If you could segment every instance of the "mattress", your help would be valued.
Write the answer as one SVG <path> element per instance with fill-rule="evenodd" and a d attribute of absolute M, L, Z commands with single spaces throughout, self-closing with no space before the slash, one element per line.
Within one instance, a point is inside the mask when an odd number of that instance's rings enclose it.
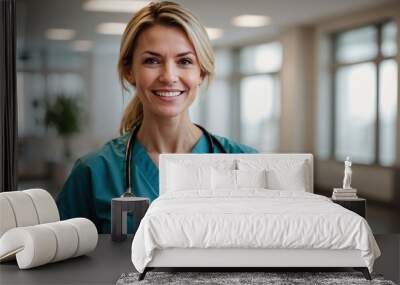
<path fill-rule="evenodd" d="M 165 193 L 153 202 L 140 224 L 132 244 L 132 263 L 140 273 L 153 258 L 156 249 L 181 248 L 203 249 L 212 248 L 281 249 L 308 249 L 359 250 L 368 269 L 372 272 L 374 260 L 381 254 L 368 224 L 364 218 L 334 203 L 328 198 L 310 193 L 298 191 L 270 190 L 254 188 L 235 191 L 221 189 L 217 191 L 199 190 L 194 189 L 183 191 Z"/>

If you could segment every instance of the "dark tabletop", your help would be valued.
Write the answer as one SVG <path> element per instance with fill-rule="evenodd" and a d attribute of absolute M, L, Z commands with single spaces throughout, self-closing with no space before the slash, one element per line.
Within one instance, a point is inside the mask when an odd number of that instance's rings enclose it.
<path fill-rule="evenodd" d="M 131 250 L 132 236 L 122 242 L 111 242 L 111 235 L 100 235 L 96 249 L 87 255 L 45 265 L 31 269 L 19 270 L 16 261 L 4 263 L 0 263 L 0 284 L 88 284 L 115 284 L 122 273 L 127 272 L 131 272 L 135 270 L 131 261 Z"/>
<path fill-rule="evenodd" d="M 122 273 L 135 271 L 130 258 L 132 236 L 123 242 L 112 242 L 110 235 L 99 235 L 99 241 L 96 249 L 88 255 L 45 265 L 36 268 L 25 270 L 19 270 L 15 261 L 0 264 L 0 285 L 13 284 L 115 284 Z M 374 235 L 382 252 L 382 256 L 376 260 L 373 272 L 383 274 L 385 278 L 396 282 L 400 282 L 400 235 L 393 234 L 383 235 Z"/>

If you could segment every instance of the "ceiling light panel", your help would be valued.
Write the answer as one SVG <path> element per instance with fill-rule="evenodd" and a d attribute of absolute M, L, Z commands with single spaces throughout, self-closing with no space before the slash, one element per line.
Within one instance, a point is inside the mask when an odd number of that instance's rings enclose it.
<path fill-rule="evenodd" d="M 210 40 L 214 40 L 221 37 L 223 33 L 223 30 L 222 29 L 214 28 L 207 27 L 206 30 L 208 35 L 210 39 Z"/>
<path fill-rule="evenodd" d="M 262 15 L 239 15 L 241 16 L 234 17 L 232 20 L 232 24 L 236 26 L 243 27 L 260 27 L 268 25 L 270 22 L 270 18 L 266 16 Z"/>
<path fill-rule="evenodd" d="M 76 51 L 81 52 L 89 51 L 93 47 L 93 43 L 92 41 L 84 40 L 77 40 L 73 42 L 71 46 L 72 46 L 72 49 Z"/>
<path fill-rule="evenodd" d="M 47 29 L 45 33 L 46 38 L 50 39 L 51 40 L 70 40 L 74 38 L 76 33 L 74 30 L 70 29 Z"/>
<path fill-rule="evenodd" d="M 138 11 L 142 8 L 150 3 L 150 1 L 143 1 L 121 0 L 88 0 L 83 5 L 83 9 L 88 11 L 101 12 L 105 12 L 128 13 L 133 13 Z"/>
<path fill-rule="evenodd" d="M 125 23 L 101 23 L 103 24 L 99 24 L 96 29 L 98 33 L 102 34 L 113 35 L 122 35 L 125 29 L 127 24 Z"/>

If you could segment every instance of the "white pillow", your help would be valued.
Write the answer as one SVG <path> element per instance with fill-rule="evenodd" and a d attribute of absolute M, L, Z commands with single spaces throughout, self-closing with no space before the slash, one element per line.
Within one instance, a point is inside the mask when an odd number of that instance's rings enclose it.
<path fill-rule="evenodd" d="M 239 159 L 237 163 L 240 170 L 258 170 L 267 169 L 267 189 L 280 190 L 306 191 L 309 183 L 307 179 L 308 175 L 310 175 L 307 167 L 306 160 L 286 159 Z"/>
<path fill-rule="evenodd" d="M 268 188 L 274 190 L 285 190 L 302 191 L 306 191 L 306 182 L 305 178 L 304 171 L 301 166 L 297 168 L 291 169 L 286 170 L 285 172 L 274 169 L 267 172 Z"/>
<path fill-rule="evenodd" d="M 264 168 L 263 170 L 236 170 L 237 180 L 237 187 L 240 188 L 267 188 L 267 172 Z"/>
<path fill-rule="evenodd" d="M 243 170 L 224 170 L 212 168 L 212 179 L 213 189 L 228 189 L 235 190 L 241 188 L 267 188 L 267 181 L 266 170 L 249 170 L 251 171 Z"/>
<path fill-rule="evenodd" d="M 193 166 L 189 167 L 180 164 L 170 163 L 168 166 L 167 191 L 182 191 L 190 189 L 211 189 L 211 167 L 205 166 Z"/>
<path fill-rule="evenodd" d="M 220 169 L 212 168 L 212 188 L 215 189 L 228 189 L 235 190 L 236 188 L 236 170 L 224 169 Z"/>

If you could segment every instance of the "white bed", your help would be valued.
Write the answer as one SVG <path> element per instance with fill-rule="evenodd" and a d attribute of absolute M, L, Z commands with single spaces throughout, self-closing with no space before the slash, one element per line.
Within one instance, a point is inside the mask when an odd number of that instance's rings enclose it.
<path fill-rule="evenodd" d="M 313 194 L 313 158 L 310 154 L 164 154 L 160 158 L 160 197 L 153 202 L 142 221 L 132 243 L 132 261 L 136 269 L 142 273 L 140 279 L 144 278 L 146 271 L 156 267 L 348 267 L 360 268 L 368 279 L 372 270 L 374 260 L 381 254 L 366 220 L 358 215 L 331 202 L 328 198 Z"/>

